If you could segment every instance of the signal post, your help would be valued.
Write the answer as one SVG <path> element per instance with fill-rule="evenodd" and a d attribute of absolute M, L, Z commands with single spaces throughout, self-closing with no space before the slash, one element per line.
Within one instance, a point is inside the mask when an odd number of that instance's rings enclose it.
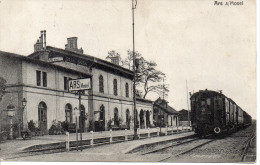
<path fill-rule="evenodd" d="M 77 96 L 78 94 L 79 104 L 78 109 L 79 111 L 77 116 L 76 114 L 76 132 L 77 148 L 77 152 L 78 150 L 78 125 L 77 118 L 82 114 L 81 109 L 81 96 L 85 94 L 85 90 L 91 90 L 91 80 L 90 78 L 87 78 L 83 79 L 77 79 L 69 80 L 69 91 L 74 92 Z M 81 152 L 83 150 L 82 137 L 83 128 L 82 121 L 81 122 L 82 118 L 83 117 L 79 117 L 80 120 L 79 121 L 80 140 L 80 148 Z M 83 115 L 85 115 L 84 113 Z"/>

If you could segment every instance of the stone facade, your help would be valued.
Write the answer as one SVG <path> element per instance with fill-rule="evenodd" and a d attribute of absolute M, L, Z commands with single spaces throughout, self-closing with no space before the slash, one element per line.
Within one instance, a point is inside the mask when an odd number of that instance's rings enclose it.
<path fill-rule="evenodd" d="M 1 125 L 2 128 L 7 126 L 9 121 L 7 120 L 2 120 L 2 119 L 6 118 L 6 114 L 5 110 L 7 106 L 11 104 L 15 106 L 16 115 L 14 117 L 14 123 L 24 125 L 22 126 L 27 126 L 27 124 L 30 120 L 34 121 L 37 127 L 42 127 L 41 130 L 46 135 L 49 128 L 50 128 L 54 120 L 59 121 L 65 121 L 65 105 L 70 104 L 74 107 L 78 107 L 78 100 L 76 95 L 62 89 L 64 88 L 63 80 L 64 76 L 75 78 L 82 77 L 90 77 L 90 75 L 80 72 L 75 71 L 65 68 L 44 62 L 27 58 L 27 57 L 22 56 L 4 52 L 1 52 L 0 55 L 1 60 L 0 69 L 1 76 L 7 81 L 7 86 L 6 93 L 3 98 L 0 104 L 1 116 Z M 43 73 L 44 71 L 47 75 L 46 86 L 43 86 L 43 79 L 42 75 L 40 84 L 37 84 L 37 72 Z M 45 114 L 45 119 L 40 119 L 40 115 L 39 106 L 45 104 L 46 112 L 41 112 Z M 87 96 L 82 96 L 82 106 L 88 107 L 88 100 Z M 22 106 L 22 101 L 24 97 L 27 101 L 27 104 L 23 110 Z"/>
<path fill-rule="evenodd" d="M 134 125 L 133 96 L 133 72 L 118 65 L 87 55 L 82 54 L 82 52 L 72 51 L 68 50 L 69 46 L 66 47 L 67 50 L 47 46 L 42 50 L 36 51 L 27 57 L 10 53 L 1 52 L 1 61 L 0 70 L 1 76 L 7 80 L 8 87 L 6 92 L 0 105 L 1 118 L 5 118 L 7 114 L 3 111 L 10 103 L 16 107 L 16 114 L 14 118 L 14 123 L 21 123 L 22 127 L 27 127 L 28 122 L 31 120 L 35 122 L 43 134 L 47 134 L 54 121 L 68 121 L 72 124 L 79 120 L 85 131 L 93 130 L 96 131 L 103 131 L 111 128 L 120 129 L 124 128 L 133 129 Z M 69 79 L 77 79 L 79 78 L 91 78 L 92 89 L 85 92 L 81 100 L 81 109 L 80 116 L 76 118 L 76 112 L 79 108 L 79 103 L 78 96 L 68 91 L 67 84 Z M 138 120 L 143 129 L 153 125 L 153 109 L 152 102 L 144 99 L 138 99 L 137 104 L 137 110 L 139 115 Z M 24 97 L 27 101 L 27 104 L 23 110 L 21 105 Z M 9 120 L 1 120 L 1 125 L 7 125 Z"/>

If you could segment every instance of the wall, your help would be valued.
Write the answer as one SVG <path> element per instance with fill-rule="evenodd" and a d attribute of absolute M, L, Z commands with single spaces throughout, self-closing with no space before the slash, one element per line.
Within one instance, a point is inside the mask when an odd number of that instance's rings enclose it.
<path fill-rule="evenodd" d="M 2 101 L 0 103 L 0 119 L 1 117 L 0 124 L 0 130 L 6 129 L 9 128 L 9 119 L 6 112 L 7 106 L 11 104 L 15 106 L 15 111 L 16 115 L 13 118 L 13 123 L 17 124 L 22 114 L 21 111 L 21 102 L 20 104 L 19 99 L 21 96 L 21 87 L 16 86 L 22 81 L 21 66 L 21 61 L 19 61 L 15 59 L 4 56 L 0 56 L 0 76 L 4 78 L 7 82 L 6 85 L 10 86 L 14 86 L 6 89 L 6 94 L 2 97 Z"/>

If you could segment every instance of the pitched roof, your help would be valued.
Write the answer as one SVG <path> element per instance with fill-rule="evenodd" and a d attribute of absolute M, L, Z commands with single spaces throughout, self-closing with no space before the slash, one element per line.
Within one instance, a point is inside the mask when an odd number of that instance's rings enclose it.
<path fill-rule="evenodd" d="M 49 52 L 50 53 L 54 52 L 53 54 L 57 55 L 58 54 L 62 56 L 68 56 L 76 58 L 80 60 L 82 60 L 86 61 L 92 65 L 94 67 L 100 68 L 107 71 L 108 70 L 114 71 L 112 72 L 115 73 L 132 78 L 133 78 L 134 74 L 132 70 L 127 69 L 119 65 L 109 62 L 105 60 L 100 59 L 90 55 L 85 54 L 81 54 L 76 52 L 71 51 L 58 48 L 50 46 L 47 46 L 45 51 Z M 39 53 L 40 52 L 35 52 L 30 55 L 27 57 L 33 58 L 37 57 Z"/>
<path fill-rule="evenodd" d="M 172 114 L 179 114 L 179 112 L 177 111 L 172 107 L 168 105 L 167 107 L 167 111 Z"/>
<path fill-rule="evenodd" d="M 0 51 L 0 56 L 4 56 L 10 58 L 16 59 L 28 62 L 29 63 L 31 63 L 44 66 L 44 67 L 48 66 L 47 67 L 60 70 L 66 72 L 77 74 L 79 74 L 85 77 L 91 77 L 92 75 L 88 73 L 78 71 L 70 69 L 70 68 L 63 67 L 58 65 L 52 64 L 47 62 L 34 59 L 30 58 L 26 56 L 16 54 L 8 52 Z"/>
<path fill-rule="evenodd" d="M 154 106 L 155 105 L 159 107 L 168 113 L 173 114 L 179 114 L 179 112 L 174 109 L 174 108 L 169 105 L 168 105 L 168 101 L 164 99 L 161 99 L 160 97 L 154 102 Z M 162 102 L 163 102 L 167 103 L 166 109 L 163 105 Z"/>

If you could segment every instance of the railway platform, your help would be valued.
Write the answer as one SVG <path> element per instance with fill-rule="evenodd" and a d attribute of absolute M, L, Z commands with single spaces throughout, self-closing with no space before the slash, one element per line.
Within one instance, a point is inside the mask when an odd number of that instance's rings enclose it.
<path fill-rule="evenodd" d="M 64 144 L 65 142 L 66 136 L 62 135 L 48 135 L 44 136 L 34 137 L 30 140 L 11 140 L 0 144 L 1 152 L 0 160 L 13 160 L 13 158 L 16 158 L 24 156 L 20 154 L 20 153 L 29 148 L 33 148 L 34 146 L 38 146 L 37 149 L 40 150 L 47 147 L 52 146 L 52 144 Z M 141 136 L 140 140 L 136 140 L 120 141 L 122 143 L 115 142 L 115 144 L 110 145 L 106 145 L 103 147 L 109 148 L 110 153 L 112 150 L 116 150 L 121 149 L 122 153 L 126 153 L 131 151 L 143 145 L 148 145 L 154 143 L 158 143 L 187 136 L 191 136 L 195 133 L 188 131 L 188 129 L 185 130 L 183 130 L 178 133 L 174 133 L 170 135 L 164 136 L 152 136 L 149 138 L 142 138 Z M 99 136 L 99 137 L 103 137 L 107 136 L 108 132 L 104 132 L 102 133 L 96 133 L 100 135 Z M 88 138 L 90 136 L 88 132 L 82 135 L 84 138 Z M 125 135 L 121 132 L 115 131 L 115 137 L 121 134 Z M 71 136 L 71 140 L 75 140 L 76 137 L 74 133 Z M 63 148 L 60 152 L 64 151 L 64 149 Z M 95 147 L 98 148 L 104 148 L 102 147 Z M 145 133 L 145 130 L 143 130 L 143 133 Z M 110 144 L 108 143 L 103 143 L 106 144 Z M 30 150 L 27 152 L 31 152 Z M 113 146 L 116 145 L 116 147 Z"/>

